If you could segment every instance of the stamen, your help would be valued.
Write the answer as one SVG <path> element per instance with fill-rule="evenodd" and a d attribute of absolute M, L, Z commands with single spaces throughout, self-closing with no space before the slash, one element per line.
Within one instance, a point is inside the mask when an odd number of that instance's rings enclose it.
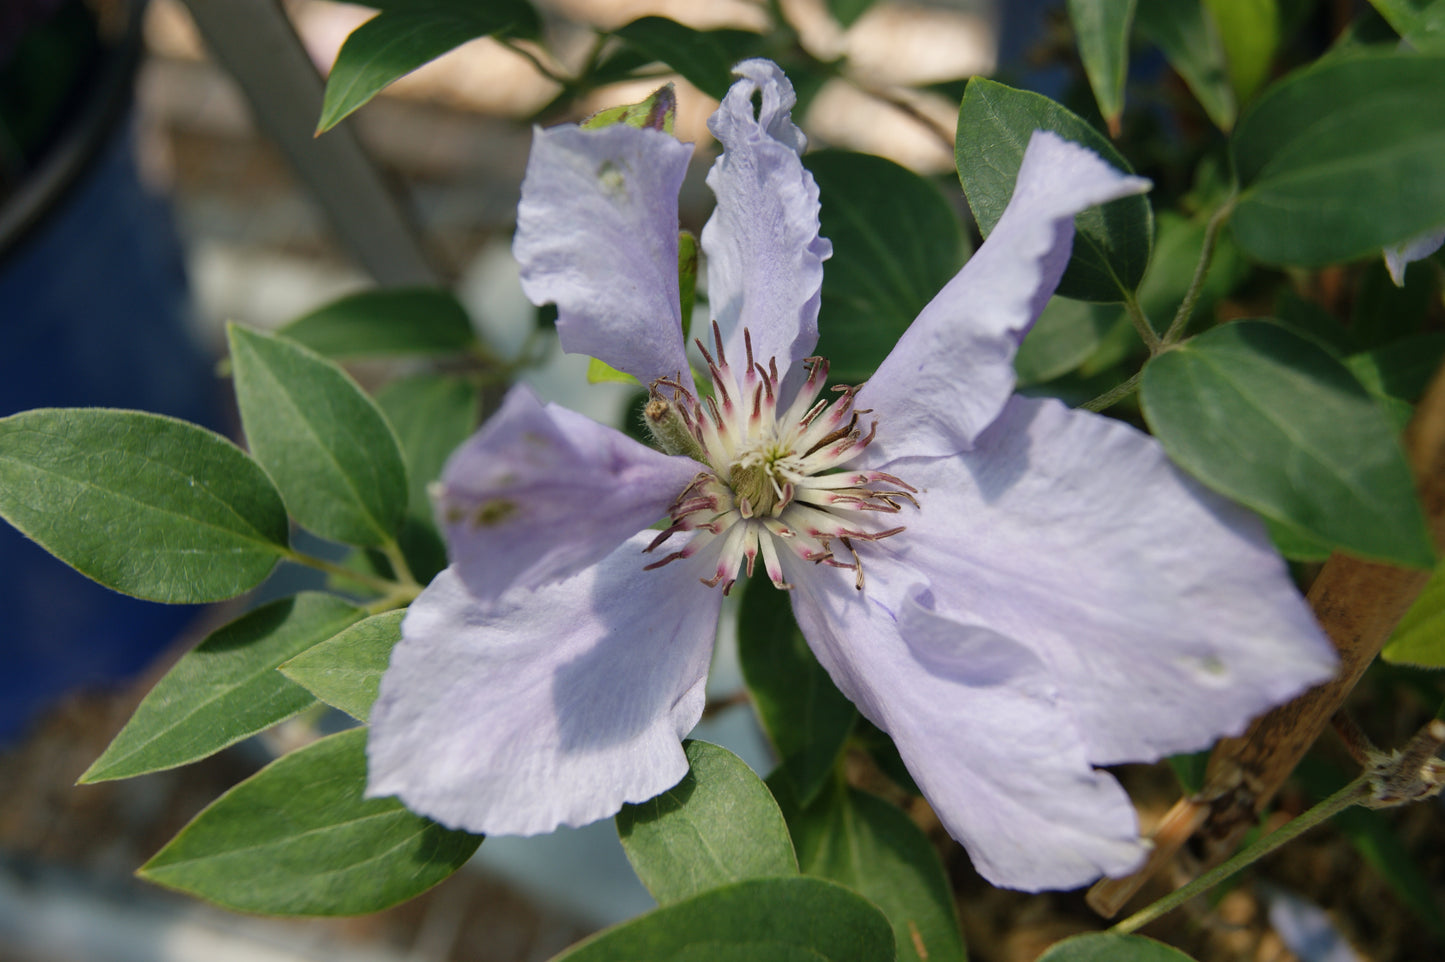
<path fill-rule="evenodd" d="M 820 412 L 828 407 L 828 401 L 819 399 L 814 405 L 799 421 L 800 425 L 807 427 Z"/>
<path fill-rule="evenodd" d="M 673 553 L 656 562 L 644 566 L 644 570 L 653 570 L 661 567 L 673 561 L 683 559 L 691 556 L 694 552 L 690 550 L 691 543 L 683 549 Z"/>
<path fill-rule="evenodd" d="M 694 338 L 694 344 L 702 354 L 710 370 L 714 370 L 718 367 L 717 363 L 703 342 L 700 338 Z M 716 331 L 716 324 L 714 321 L 714 328 Z"/>
<path fill-rule="evenodd" d="M 668 511 L 670 521 L 643 550 L 650 554 L 684 532 L 690 537 L 679 549 L 646 566 L 650 569 L 694 556 L 711 573 L 700 581 L 728 593 L 738 577 L 754 575 L 759 556 L 770 581 L 784 591 L 793 587 L 784 580 L 780 548 L 785 547 L 801 560 L 854 571 L 857 590 L 865 585 L 860 547 L 897 535 L 906 527 L 877 528 L 881 516 L 900 514 L 905 507 L 919 508 L 918 490 L 887 471 L 848 469 L 878 436 L 878 421 L 861 422 L 867 410 L 855 408 L 857 387 L 835 386 L 831 397 L 820 397 L 830 369 L 825 358 L 804 358 L 805 381 L 785 412 L 778 411 L 782 381 L 776 357 L 757 358 L 749 329 L 742 330 L 746 364 L 736 375 L 729 367 L 719 322 L 712 320 L 712 345 L 694 341 L 706 362 L 712 390 L 697 392 L 682 371 L 652 382 L 650 405 L 671 420 L 671 431 L 688 440 L 683 452 L 705 466 L 679 494 Z"/>
<path fill-rule="evenodd" d="M 725 409 L 731 409 L 732 403 L 731 398 L 727 390 L 726 381 L 715 366 L 710 366 L 710 372 L 713 377 L 713 381 L 716 392 L 723 398 L 723 405 Z"/>
<path fill-rule="evenodd" d="M 724 350 L 723 340 L 720 331 L 720 327 L 716 319 L 713 319 L 711 325 L 720 368 L 727 369 L 727 362 Z M 745 339 L 749 336 L 745 328 Z"/>
<path fill-rule="evenodd" d="M 661 545 L 674 534 L 685 529 L 680 523 L 675 523 L 659 533 L 657 537 L 645 548 L 643 549 L 643 553 L 649 553 Z"/>
<path fill-rule="evenodd" d="M 856 571 L 855 586 L 856 590 L 861 591 L 863 590 L 865 583 L 864 573 L 862 563 L 857 552 L 849 539 L 845 537 L 840 540 L 852 556 L 854 561 L 853 567 Z"/>

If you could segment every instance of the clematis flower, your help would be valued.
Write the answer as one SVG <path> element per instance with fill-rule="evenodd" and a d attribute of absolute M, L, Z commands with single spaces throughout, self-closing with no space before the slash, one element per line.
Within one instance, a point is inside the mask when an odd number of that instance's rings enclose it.
<path fill-rule="evenodd" d="M 819 234 L 817 186 L 799 162 L 805 139 L 790 119 L 794 91 L 774 64 L 751 59 L 709 124 L 725 150 L 707 177 L 718 205 L 702 234 L 713 323 L 703 354 L 708 384 L 695 384 L 680 331 L 676 198 L 692 149 L 655 129 L 560 127 L 537 131 L 524 183 L 515 248 L 529 297 L 556 304 L 563 349 L 590 354 L 652 386 L 647 415 L 663 453 L 515 387 L 489 422 L 450 459 L 436 497 L 452 563 L 411 606 L 371 719 L 369 788 L 454 828 L 521 835 L 598 820 L 668 789 L 687 771 L 680 740 L 699 720 L 721 598 L 739 577 L 759 572 L 787 592 L 806 639 L 839 688 L 892 739 L 924 794 L 985 877 L 1000 885 L 1033 890 L 1070 887 L 1135 869 L 1146 852 L 1128 796 L 1100 766 L 1198 749 L 1332 673 L 1335 659 L 1254 516 L 1181 476 L 1152 438 L 1122 423 L 1046 400 L 1013 396 L 1012 358 L 1068 262 L 1076 212 L 1149 186 L 1049 132 L 1033 134 L 1008 208 L 985 244 L 930 303 L 865 386 L 824 393 L 827 361 L 813 357 L 823 264 L 832 248 Z"/>

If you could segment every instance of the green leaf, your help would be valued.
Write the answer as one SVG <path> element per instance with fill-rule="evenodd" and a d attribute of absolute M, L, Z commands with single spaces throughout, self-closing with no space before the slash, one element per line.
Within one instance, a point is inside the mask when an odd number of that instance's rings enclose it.
<path fill-rule="evenodd" d="M 1381 347 L 1352 355 L 1345 360 L 1360 382 L 1378 396 L 1394 398 L 1411 404 L 1420 397 L 1445 360 L 1445 332 L 1438 331 L 1404 338 Z"/>
<path fill-rule="evenodd" d="M 179 660 L 142 700 L 129 722 L 78 781 L 88 783 L 130 777 L 194 762 L 266 729 L 314 704 L 313 696 L 275 671 L 283 662 L 330 637 L 364 616 L 360 609 L 332 595 L 308 592 L 267 604 L 220 628 Z"/>
<path fill-rule="evenodd" d="M 1437 567 L 1421 593 L 1399 623 L 1382 651 L 1382 657 L 1388 662 L 1409 664 L 1431 668 L 1445 668 L 1445 563 Z"/>
<path fill-rule="evenodd" d="M 661 906 L 686 899 L 704 891 L 749 878 L 797 875 L 798 868 L 787 826 L 779 807 L 763 782 L 739 757 L 718 746 L 698 741 L 684 743 L 691 770 L 675 787 L 645 803 L 624 806 L 615 818 L 622 845 L 638 877 Z"/>
<path fill-rule="evenodd" d="M 880 772 L 893 782 L 896 787 L 908 795 L 921 796 L 922 792 L 914 780 L 891 737 L 865 718 L 860 717 L 849 743 L 868 753 Z"/>
<path fill-rule="evenodd" d="M 921 829 L 899 808 L 873 795 L 836 782 L 810 806 L 800 810 L 790 804 L 784 808 L 798 851 L 799 864 L 804 873 L 830 879 L 864 895 L 884 913 L 893 929 L 899 962 L 964 962 L 966 953 L 955 915 L 951 888 L 936 850 Z"/>
<path fill-rule="evenodd" d="M 627 24 L 614 31 L 615 35 L 650 59 L 666 64 L 707 95 L 721 101 L 733 81 L 732 68 L 738 62 L 756 54 L 761 49 L 762 39 L 758 33 L 729 29 L 700 31 L 662 17 L 648 16 Z"/>
<path fill-rule="evenodd" d="M 1349 321 L 1349 328 L 1355 342 L 1367 349 L 1379 347 L 1419 333 L 1424 328 L 1427 316 L 1439 302 L 1432 272 L 1420 271 L 1408 273 L 1404 287 L 1395 286 L 1381 258 L 1374 258 L 1360 274 L 1354 295 Z"/>
<path fill-rule="evenodd" d="M 392 540 L 408 500 L 406 469 L 393 432 L 374 402 L 335 364 L 296 344 L 231 324 L 228 329 L 237 400 L 250 451 L 276 482 L 291 513 L 300 524 L 323 537 L 350 544 L 381 545 Z"/>
<path fill-rule="evenodd" d="M 1051 380 L 1077 368 L 1096 351 L 1117 318 L 1117 309 L 1055 296 L 1049 300 L 1039 318 L 1024 339 L 1015 358 L 1014 364 L 1020 385 L 1038 384 Z"/>
<path fill-rule="evenodd" d="M 1445 223 L 1445 173 L 1440 164 L 1445 142 L 1445 56 L 1363 53 L 1330 59 L 1276 83 L 1241 120 L 1231 144 L 1235 167 L 1242 191 L 1231 223 L 1236 241 L 1246 252 L 1266 262 L 1312 267 L 1378 253 L 1380 249 Z"/>
<path fill-rule="evenodd" d="M 1371 4 L 1390 25 L 1413 49 L 1428 53 L 1445 53 L 1445 0 L 1370 0 Z"/>
<path fill-rule="evenodd" d="M 780 767 L 801 802 L 809 803 L 828 779 L 858 716 L 851 703 L 839 692 L 812 653 L 792 615 L 787 595 L 762 579 L 747 581 L 739 614 L 739 658 L 744 677 L 758 713 L 780 760 Z"/>
<path fill-rule="evenodd" d="M 893 937 L 886 919 L 864 898 L 840 886 L 812 877 L 752 879 L 709 891 L 656 910 L 641 917 L 605 931 L 556 957 L 553 962 L 816 962 L 880 962 L 894 959 Z"/>
<path fill-rule="evenodd" d="M 1052 946 L 1039 958 L 1037 962 L 1192 962 L 1191 957 L 1167 945 L 1142 936 L 1105 933 L 1091 933 L 1066 939 Z"/>
<path fill-rule="evenodd" d="M 1180 784 L 1181 790 L 1187 795 L 1196 795 L 1203 789 L 1207 775 L 1208 762 L 1213 750 L 1207 749 L 1199 752 L 1170 756 L 1166 759 Z"/>
<path fill-rule="evenodd" d="M 1298 529 L 1264 516 L 1263 520 L 1268 534 L 1277 552 L 1289 560 L 1309 562 L 1324 562 L 1332 552 L 1331 546 L 1327 543 L 1311 537 Z"/>
<path fill-rule="evenodd" d="M 1309 339 L 1317 342 L 1337 356 L 1344 356 L 1359 350 L 1360 346 L 1354 336 L 1334 314 L 1318 303 L 1302 298 L 1285 288 L 1276 293 L 1273 317 L 1277 322 Z"/>
<path fill-rule="evenodd" d="M 844 28 L 850 27 L 874 4 L 875 0 L 826 0 L 830 12 L 836 21 Z"/>
<path fill-rule="evenodd" d="M 689 336 L 692 319 L 696 302 L 696 292 L 699 264 L 699 251 L 698 240 L 690 231 L 681 230 L 678 237 L 678 263 L 681 323 L 684 340 Z"/>
<path fill-rule="evenodd" d="M 655 129 L 670 135 L 674 133 L 677 105 L 674 85 L 668 82 L 641 102 L 610 107 L 593 114 L 579 123 L 582 129 L 599 129 L 619 124 L 639 129 Z"/>
<path fill-rule="evenodd" d="M 280 329 L 277 333 L 326 357 L 337 358 L 389 355 L 464 353 L 478 345 L 467 312 L 453 294 L 439 288 L 411 287 L 369 291 L 343 297 L 296 319 Z"/>
<path fill-rule="evenodd" d="M 261 468 L 231 442 L 207 430 L 179 420 L 145 413 L 104 409 L 36 409 L 0 419 L 0 516 L 63 562 L 108 588 L 151 601 L 198 604 L 236 596 L 264 581 L 288 547 L 288 520 L 279 493 Z"/>
<path fill-rule="evenodd" d="M 375 400 L 389 421 L 400 443 L 409 483 L 408 510 L 418 520 L 431 523 L 432 510 L 428 487 L 439 478 L 449 456 L 477 430 L 481 414 L 481 393 L 475 384 L 460 376 L 424 373 L 392 380 L 377 391 Z"/>
<path fill-rule="evenodd" d="M 1144 368 L 1140 397 L 1147 423 L 1173 459 L 1208 486 L 1320 541 L 1364 556 L 1419 567 L 1433 566 L 1434 554 L 1406 461 L 1387 416 L 1341 362 L 1317 344 L 1268 321 L 1241 321 L 1220 326 L 1152 359 Z"/>
<path fill-rule="evenodd" d="M 401 623 L 406 610 L 393 610 L 374 615 L 351 625 L 333 636 L 303 651 L 279 666 L 283 675 L 322 701 L 364 722 L 368 721 L 370 710 L 377 697 L 381 678 L 389 665 L 392 649 L 401 640 Z"/>
<path fill-rule="evenodd" d="M 1277 0 L 1201 0 L 1216 25 L 1225 49 L 1229 76 L 1237 102 L 1242 104 L 1247 102 L 1267 79 L 1280 41 L 1280 19 Z"/>
<path fill-rule="evenodd" d="M 1117 133 L 1124 102 L 1124 87 L 1127 73 L 1129 37 L 1135 13 L 1136 0 L 1069 0 L 1068 7 L 1084 68 L 1102 115 L 1113 132 Z"/>
<path fill-rule="evenodd" d="M 847 383 L 859 383 L 870 375 L 925 305 L 958 272 L 969 250 L 957 215 L 936 186 L 905 168 L 879 157 L 835 150 L 810 153 L 804 161 L 819 185 L 821 200 L 821 233 L 833 242 L 833 256 L 825 266 L 821 310 L 826 319 L 818 352 L 830 360 L 830 378 Z"/>
<path fill-rule="evenodd" d="M 389 0 L 367 4 L 381 8 L 381 12 L 348 35 L 328 76 L 317 134 L 328 130 L 396 80 L 466 42 L 486 35 L 535 35 L 541 27 L 535 11 L 525 0 L 489 0 L 483 4 L 472 0 Z"/>
<path fill-rule="evenodd" d="M 587 379 L 589 384 L 606 383 L 622 383 L 636 385 L 641 385 L 635 376 L 618 370 L 595 358 L 589 358 L 589 365 L 587 373 Z"/>
<path fill-rule="evenodd" d="M 481 837 L 447 829 L 408 811 L 396 799 L 365 799 L 367 729 L 356 728 L 328 737 L 281 758 L 219 797 L 137 872 L 141 877 L 236 911 L 290 916 L 349 915 L 379 911 L 419 894 L 456 872 L 478 848 Z"/>
<path fill-rule="evenodd" d="M 1084 119 L 1042 95 L 1015 89 L 977 76 L 969 81 L 960 110 L 956 145 L 956 165 L 970 207 L 984 236 L 993 230 L 1010 199 L 1026 147 L 1035 129 L 1052 130 L 1066 139 L 1086 146 L 1119 170 L 1131 174 L 1132 168 L 1111 144 Z M 1133 195 L 1082 212 L 1075 217 L 1076 234 L 1071 259 L 1056 293 L 1083 301 L 1120 302 L 1140 284 L 1149 260 L 1153 229 L 1150 204 L 1143 195 Z"/>
<path fill-rule="evenodd" d="M 1237 115 L 1237 106 L 1229 76 L 1225 49 L 1213 19 L 1199 0 L 1149 0 L 1136 9 L 1135 24 L 1138 32 L 1160 48 L 1172 68 L 1179 74 L 1211 120 L 1224 131 L 1232 129 Z"/>

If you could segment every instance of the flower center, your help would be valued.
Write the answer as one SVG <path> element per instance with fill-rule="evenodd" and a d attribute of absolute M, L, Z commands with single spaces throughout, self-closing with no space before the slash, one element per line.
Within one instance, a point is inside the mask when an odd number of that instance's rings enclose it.
<path fill-rule="evenodd" d="M 750 577 L 760 555 L 771 581 L 786 590 L 778 550 L 788 550 L 807 561 L 855 570 L 857 589 L 864 587 L 863 569 L 855 542 L 873 542 L 900 533 L 904 526 L 887 527 L 879 521 L 907 504 L 917 508 L 916 489 L 888 473 L 852 468 L 876 435 L 877 422 L 860 427 L 860 416 L 870 412 L 854 408 L 856 387 L 834 387 L 835 399 L 819 398 L 827 379 L 828 363 L 818 356 L 805 359 L 806 380 L 785 410 L 779 410 L 781 379 L 774 358 L 766 366 L 754 360 L 750 333 L 745 330 L 746 365 L 737 371 L 724 355 L 720 330 L 713 322 L 714 354 L 697 342 L 708 365 L 712 391 L 707 397 L 695 397 L 679 376 L 655 380 L 644 415 L 655 436 L 670 453 L 687 454 L 706 466 L 670 507 L 671 524 L 645 549 L 651 552 L 679 533 L 692 533 L 687 543 L 648 568 L 699 555 L 707 560 L 713 573 L 703 583 L 729 591 L 743 566 Z"/>

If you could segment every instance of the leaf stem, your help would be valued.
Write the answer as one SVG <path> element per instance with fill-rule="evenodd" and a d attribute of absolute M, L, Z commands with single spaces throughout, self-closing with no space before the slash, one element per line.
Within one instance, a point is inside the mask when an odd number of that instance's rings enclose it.
<path fill-rule="evenodd" d="M 1136 391 L 1142 377 L 1142 370 L 1133 375 L 1127 380 L 1094 398 L 1080 405 L 1081 409 L 1097 412 L 1104 410 Z"/>
<path fill-rule="evenodd" d="M 543 63 L 540 57 L 530 50 L 510 38 L 493 36 L 495 40 L 512 52 L 526 59 L 539 74 L 569 91 L 576 85 L 577 80 L 559 73 Z"/>
<path fill-rule="evenodd" d="M 1126 294 L 1125 303 L 1126 311 L 1131 322 L 1152 356 L 1156 355 L 1162 348 L 1162 343 L 1151 322 L 1140 305 L 1134 292 L 1130 291 Z"/>
<path fill-rule="evenodd" d="M 1181 339 L 1196 306 L 1213 257 L 1219 233 L 1234 209 L 1238 195 L 1236 187 L 1211 217 L 1206 227 L 1200 255 L 1189 287 L 1158 349 L 1169 348 Z M 1159 352 L 1151 348 L 1152 353 Z"/>
<path fill-rule="evenodd" d="M 350 569 L 322 558 L 307 554 L 288 548 L 282 555 L 285 560 L 321 571 L 339 578 L 344 578 L 386 596 L 396 592 L 399 587 L 408 587 L 392 580 Z"/>
<path fill-rule="evenodd" d="M 374 615 L 409 605 L 420 593 L 420 585 L 398 585 L 386 594 L 364 607 L 368 615 Z"/>
<path fill-rule="evenodd" d="M 1228 860 L 1112 927 L 1109 931 L 1118 934 L 1131 933 L 1211 888 L 1257 860 L 1343 810 L 1360 803 L 1371 794 L 1369 774 L 1359 777 L 1321 802 L 1271 833 L 1257 840 Z"/>
<path fill-rule="evenodd" d="M 421 586 L 410 569 L 404 554 L 394 537 L 383 546 L 383 551 L 392 567 L 397 583 L 401 589 L 419 591 Z"/>
<path fill-rule="evenodd" d="M 915 105 L 907 101 L 902 94 L 889 91 L 869 84 L 845 72 L 844 79 L 860 92 L 901 113 L 934 139 L 951 155 L 956 149 L 956 133 L 948 129 Z"/>

